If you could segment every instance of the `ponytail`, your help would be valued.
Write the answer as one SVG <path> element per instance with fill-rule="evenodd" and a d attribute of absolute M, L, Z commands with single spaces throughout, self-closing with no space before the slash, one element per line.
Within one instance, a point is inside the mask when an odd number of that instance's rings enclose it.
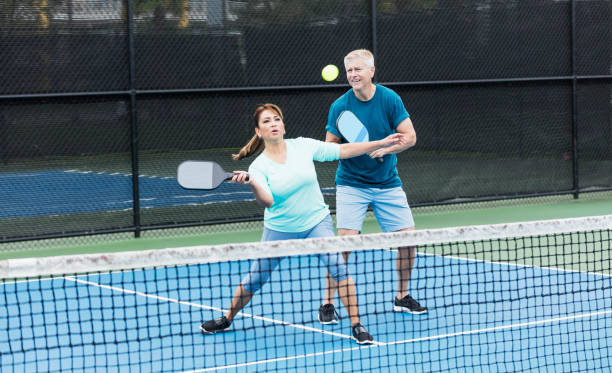
<path fill-rule="evenodd" d="M 239 160 L 247 157 L 260 151 L 264 146 L 264 142 L 258 135 L 254 135 L 248 143 L 243 147 L 241 149 L 238 154 L 232 154 L 233 160 Z"/>

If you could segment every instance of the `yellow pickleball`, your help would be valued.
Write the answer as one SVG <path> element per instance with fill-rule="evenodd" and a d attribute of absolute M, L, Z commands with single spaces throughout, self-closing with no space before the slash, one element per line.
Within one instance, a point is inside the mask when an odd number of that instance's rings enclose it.
<path fill-rule="evenodd" d="M 338 76 L 339 74 L 339 70 L 337 66 L 332 64 L 330 64 L 325 66 L 322 70 L 321 75 L 323 79 L 327 81 L 331 81 L 335 80 Z"/>

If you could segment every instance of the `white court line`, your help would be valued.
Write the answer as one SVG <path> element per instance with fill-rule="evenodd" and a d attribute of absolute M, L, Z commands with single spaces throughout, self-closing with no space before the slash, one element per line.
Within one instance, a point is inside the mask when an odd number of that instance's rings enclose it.
<path fill-rule="evenodd" d="M 68 173 L 91 174 L 104 175 L 119 176 L 130 177 L 134 175 L 127 173 L 105 171 L 81 170 L 76 169 L 69 169 L 67 170 L 63 170 L 63 172 Z M 156 175 L 140 174 L 138 178 L 149 178 L 154 179 L 158 178 L 163 179 L 174 179 L 174 177 L 164 177 Z"/>
<path fill-rule="evenodd" d="M 440 254 L 420 252 L 417 252 L 418 255 L 439 257 L 444 259 L 448 258 L 460 261 L 464 261 L 481 263 L 494 264 L 502 266 L 529 268 L 553 271 L 560 272 L 577 273 L 595 276 L 612 277 L 612 274 L 609 274 L 601 272 L 593 272 L 570 269 L 532 265 L 528 264 L 516 263 L 493 261 L 482 259 L 471 258 L 452 256 L 448 256 Z M 577 255 L 574 252 L 573 255 Z"/>
<path fill-rule="evenodd" d="M 434 336 L 416 338 L 400 341 L 389 342 L 384 344 L 385 346 L 390 345 L 402 344 L 432 340 L 465 335 L 484 333 L 514 328 L 519 328 L 527 326 L 538 325 L 572 320 L 600 316 L 608 314 L 612 314 L 612 310 L 607 310 L 605 311 L 601 311 L 579 314 L 570 316 L 558 317 L 549 319 L 534 321 L 520 323 L 486 328 L 473 330 L 464 331 Z"/>
<path fill-rule="evenodd" d="M 367 345 L 357 346 L 349 348 L 326 351 L 314 353 L 293 356 L 287 357 L 270 359 L 264 360 L 245 363 L 222 366 L 202 369 L 198 370 L 184 371 L 181 373 L 194 373 L 214 371 L 221 370 L 251 366 L 276 362 L 294 360 L 298 359 L 331 354 L 357 350 L 359 349 L 372 348 L 377 346 L 373 344 L 371 345 Z"/>
<path fill-rule="evenodd" d="M 278 358 L 264 360 L 238 364 L 229 365 L 182 372 L 189 373 L 204 372 L 244 367 L 283 361 L 295 360 L 310 357 L 326 355 L 335 353 L 351 351 L 363 348 L 369 348 L 389 346 L 403 344 L 448 338 L 464 335 L 477 334 L 513 328 L 519 328 L 527 326 L 544 324 L 583 318 L 612 314 L 612 309 L 606 311 L 602 311 L 555 318 L 543 320 L 513 324 L 474 330 L 464 331 L 432 336 L 409 339 L 400 341 L 388 342 L 384 343 L 380 342 L 375 345 L 363 346 L 341 349 L 325 351 L 307 354 Z"/>
<path fill-rule="evenodd" d="M 122 288 L 101 284 L 72 277 L 64 277 L 67 280 L 111 290 L 145 297 L 193 307 L 223 312 L 227 312 L 227 310 L 195 303 L 182 301 L 176 299 L 159 296 Z M 295 324 L 288 322 L 240 312 L 238 315 L 264 321 L 275 324 L 293 327 L 294 328 L 301 329 L 347 339 L 352 339 L 352 336 L 347 335 L 310 327 L 303 325 Z"/>
<path fill-rule="evenodd" d="M 191 199 L 204 198 L 220 196 L 234 196 L 238 194 L 242 194 L 249 195 L 253 193 L 250 191 L 238 191 L 234 192 L 222 192 L 206 193 L 186 195 L 176 195 L 171 197 L 179 199 L 184 198 Z M 233 202 L 235 201 L 226 201 L 228 202 Z"/>

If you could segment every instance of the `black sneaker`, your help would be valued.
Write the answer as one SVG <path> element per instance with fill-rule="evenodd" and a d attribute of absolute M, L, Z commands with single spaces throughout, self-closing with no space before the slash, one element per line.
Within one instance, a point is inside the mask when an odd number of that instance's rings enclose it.
<path fill-rule="evenodd" d="M 393 310 L 396 312 L 407 312 L 413 314 L 422 314 L 428 312 L 427 307 L 422 306 L 415 300 L 409 295 L 407 295 L 401 299 L 395 298 L 394 302 L 394 306 Z"/>
<path fill-rule="evenodd" d="M 352 326 L 352 330 L 353 338 L 358 344 L 370 344 L 374 343 L 373 337 L 369 334 L 367 330 L 360 323 L 356 323 L 356 324 Z"/>
<path fill-rule="evenodd" d="M 333 304 L 325 304 L 321 306 L 320 305 L 318 318 L 321 324 L 337 324 L 338 322 L 338 318 L 337 313 Z"/>
<path fill-rule="evenodd" d="M 224 315 L 222 317 L 208 321 L 204 323 L 200 326 L 201 331 L 206 334 L 212 334 L 223 331 L 230 327 L 231 323 Z"/>

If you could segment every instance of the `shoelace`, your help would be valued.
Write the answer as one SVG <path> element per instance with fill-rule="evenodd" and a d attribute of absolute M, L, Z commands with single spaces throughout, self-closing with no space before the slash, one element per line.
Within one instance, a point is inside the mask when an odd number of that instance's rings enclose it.
<path fill-rule="evenodd" d="M 333 311 L 335 315 L 338 320 L 340 319 L 340 315 L 339 314 L 335 308 L 336 307 L 332 307 L 333 309 Z"/>
<path fill-rule="evenodd" d="M 361 324 L 357 324 L 353 326 L 353 331 L 356 337 L 362 334 L 363 333 L 368 333 L 366 329 Z"/>
<path fill-rule="evenodd" d="M 232 324 L 227 320 L 225 316 L 219 318 L 214 320 L 216 324 L 217 325 L 223 327 L 227 327 Z"/>
<path fill-rule="evenodd" d="M 326 313 L 329 312 L 330 307 L 333 311 L 337 319 L 340 319 L 340 316 L 335 308 L 332 304 L 328 304 L 323 306 L 324 308 L 324 310 L 322 310 Z"/>
<path fill-rule="evenodd" d="M 337 319 L 340 320 L 340 316 L 336 309 L 334 307 L 334 313 Z"/>
<path fill-rule="evenodd" d="M 408 295 L 400 300 L 406 303 L 410 308 L 417 307 L 418 307 L 418 303 L 409 295 Z"/>
<path fill-rule="evenodd" d="M 418 307 L 418 303 L 411 297 L 409 297 L 407 301 L 409 305 L 411 308 L 415 308 Z"/>

